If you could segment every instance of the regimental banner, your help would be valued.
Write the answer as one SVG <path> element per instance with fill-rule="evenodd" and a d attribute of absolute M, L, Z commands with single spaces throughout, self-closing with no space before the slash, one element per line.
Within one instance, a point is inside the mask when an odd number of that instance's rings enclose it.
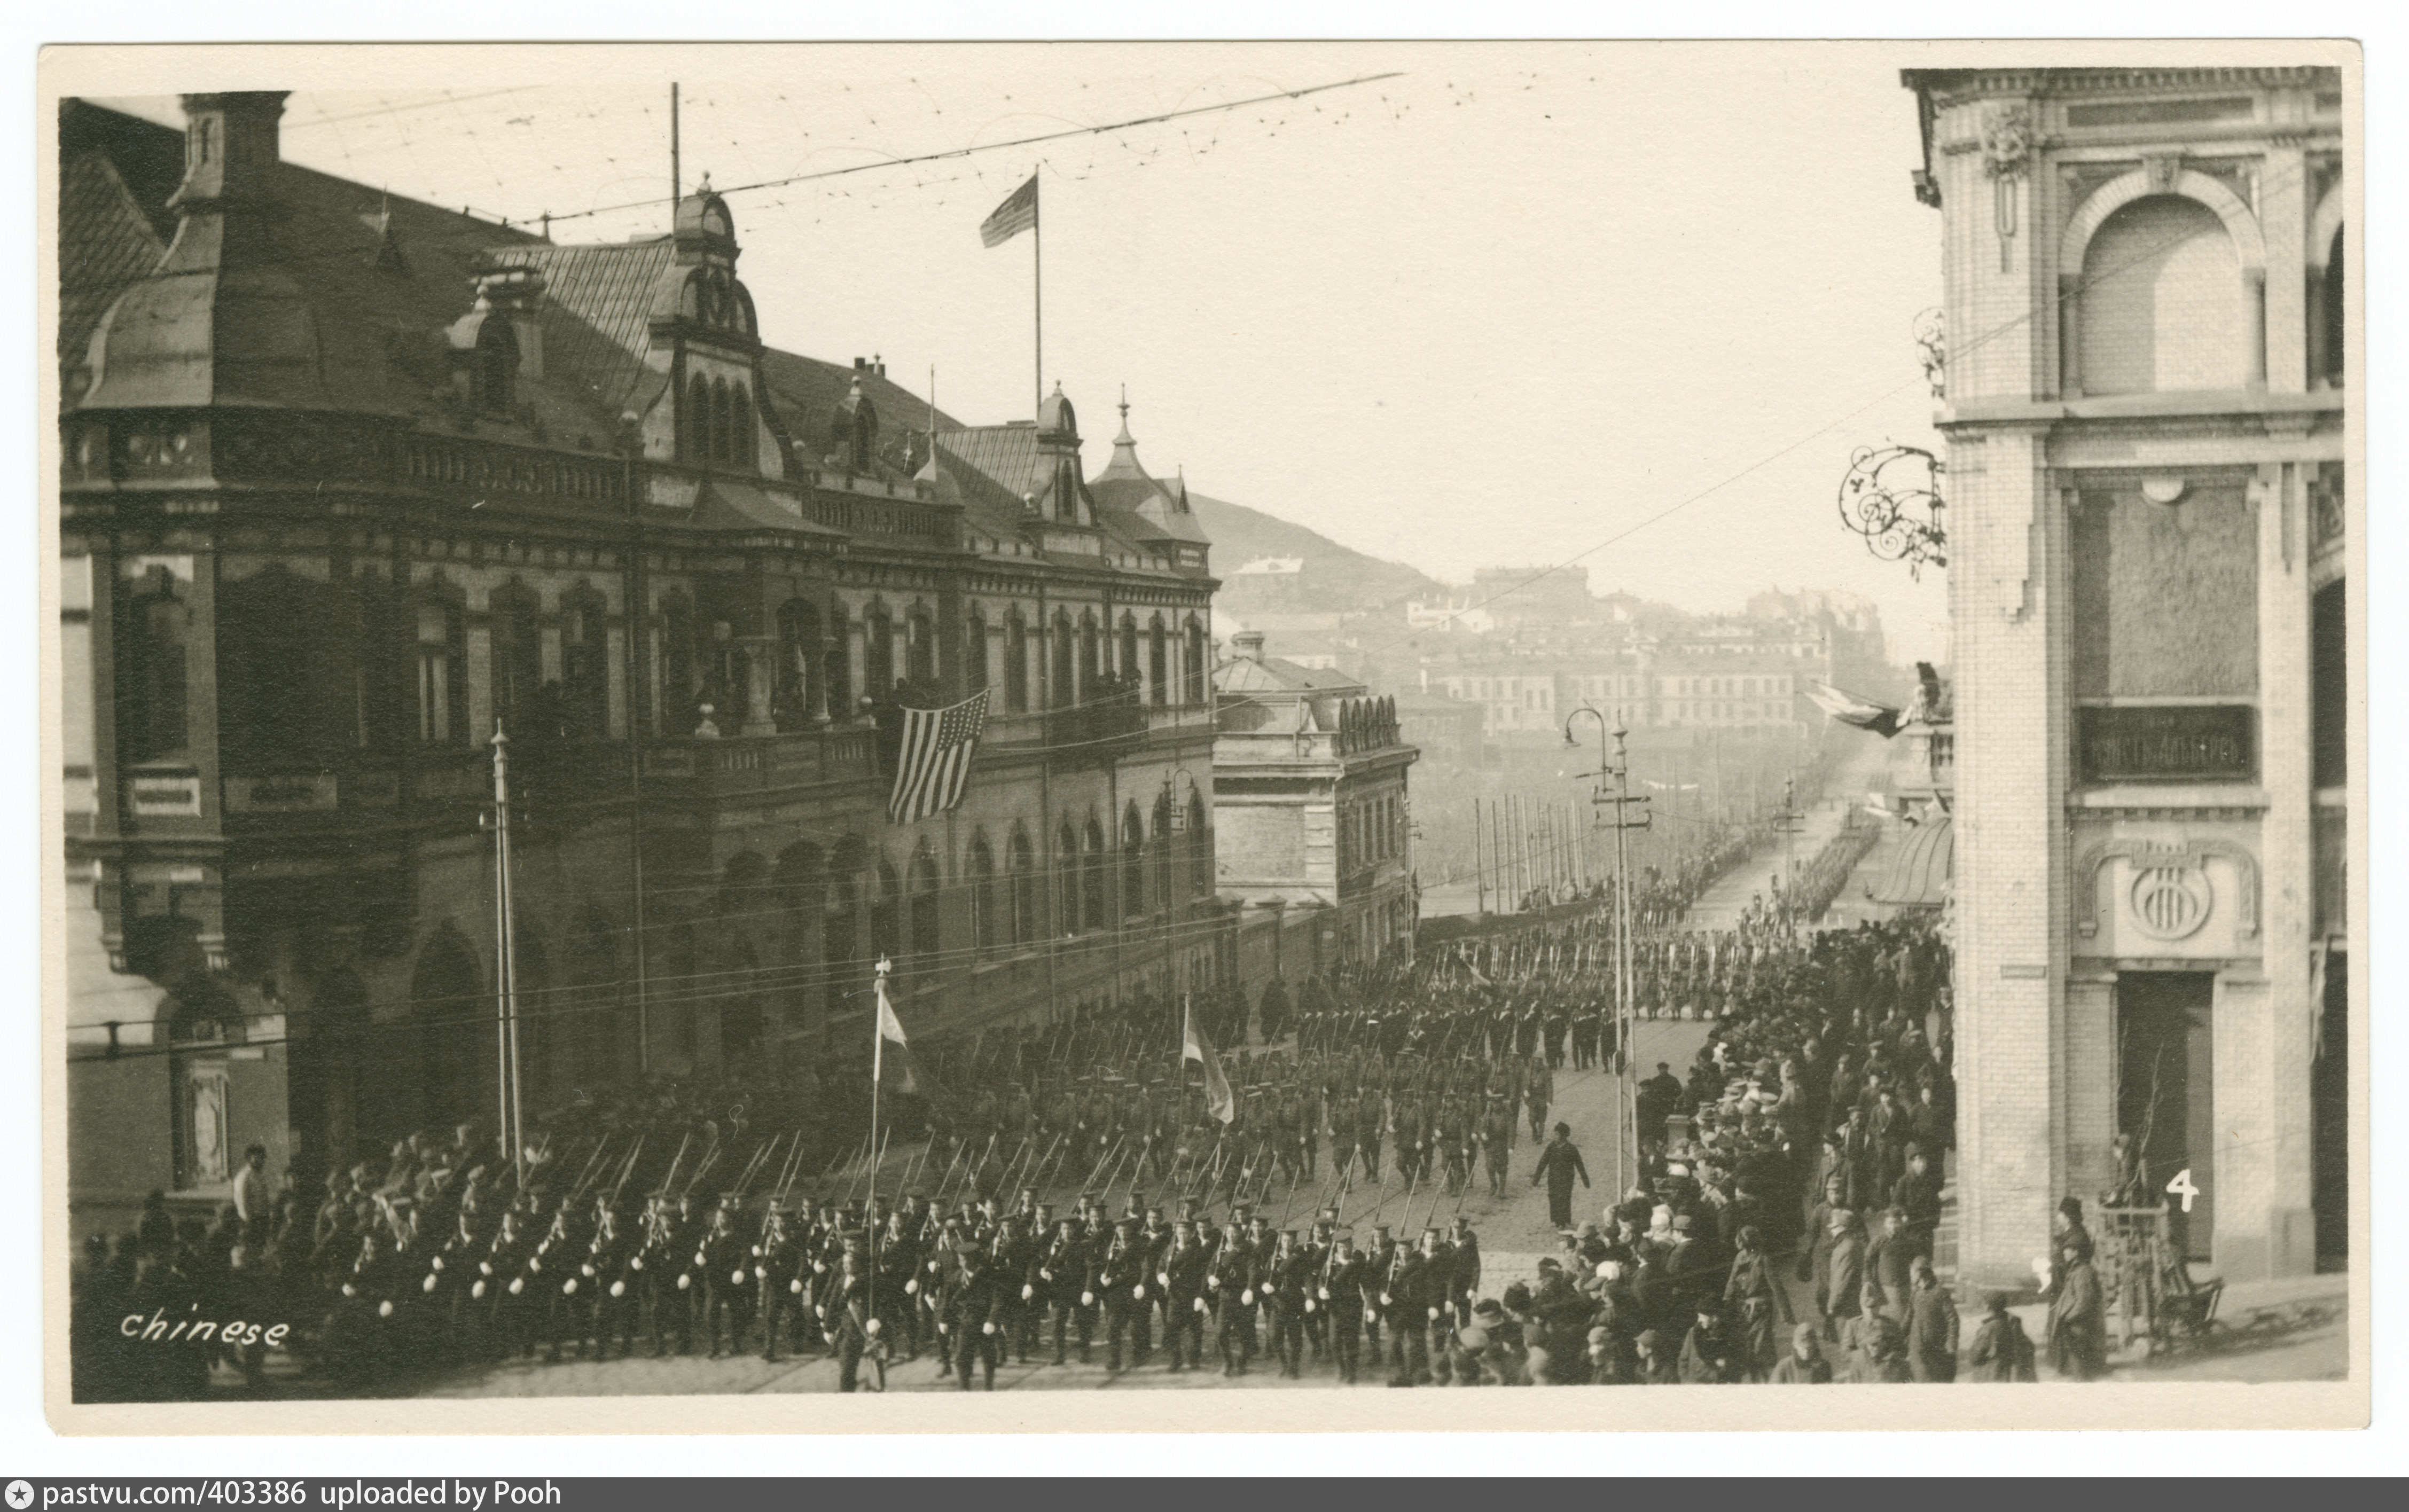
<path fill-rule="evenodd" d="M 2244 705 L 2222 704 L 2166 707 L 2079 707 L 2075 713 L 2078 780 L 2087 783 L 2141 782 L 2250 782 L 2256 777 L 2255 709 Z"/>

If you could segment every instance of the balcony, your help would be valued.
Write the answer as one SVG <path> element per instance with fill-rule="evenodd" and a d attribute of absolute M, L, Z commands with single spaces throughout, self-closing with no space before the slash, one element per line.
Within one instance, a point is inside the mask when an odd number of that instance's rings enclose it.
<path fill-rule="evenodd" d="M 801 786 L 875 780 L 878 775 L 875 730 L 866 727 L 848 727 L 716 740 L 666 740 L 648 742 L 643 754 L 643 781 L 648 794 L 706 801 Z"/>

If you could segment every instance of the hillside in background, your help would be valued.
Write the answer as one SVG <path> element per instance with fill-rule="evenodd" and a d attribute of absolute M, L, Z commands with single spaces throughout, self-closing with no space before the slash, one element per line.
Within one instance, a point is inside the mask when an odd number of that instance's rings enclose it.
<path fill-rule="evenodd" d="M 1257 558 L 1271 556 L 1304 558 L 1303 606 L 1324 612 L 1341 612 L 1445 594 L 1444 586 L 1409 566 L 1378 559 L 1346 547 L 1316 532 L 1253 509 L 1191 493 L 1190 501 L 1211 542 L 1215 572 L 1227 583 L 1239 567 Z"/>

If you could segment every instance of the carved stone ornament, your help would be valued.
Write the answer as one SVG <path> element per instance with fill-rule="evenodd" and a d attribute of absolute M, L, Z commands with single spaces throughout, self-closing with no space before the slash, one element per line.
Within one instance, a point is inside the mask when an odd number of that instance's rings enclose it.
<path fill-rule="evenodd" d="M 1992 178 L 2019 177 L 2027 170 L 2034 139 L 2030 108 L 2023 105 L 1994 106 L 1983 114 L 1983 149 L 1986 173 Z"/>
<path fill-rule="evenodd" d="M 2214 891 L 2206 871 L 2192 864 L 2137 868 L 2128 892 L 2130 916 L 2141 932 L 2154 939 L 2171 942 L 2185 939 L 2197 932 L 2214 911 Z"/>
<path fill-rule="evenodd" d="M 2185 163 L 2181 154 L 2145 154 L 2142 160 L 2142 168 L 2146 187 L 2151 194 L 2161 194 L 2172 193 L 2185 168 Z"/>

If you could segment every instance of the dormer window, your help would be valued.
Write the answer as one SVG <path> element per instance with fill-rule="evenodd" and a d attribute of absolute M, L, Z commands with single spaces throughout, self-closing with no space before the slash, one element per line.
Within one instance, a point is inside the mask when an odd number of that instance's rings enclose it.
<path fill-rule="evenodd" d="M 474 409 L 485 414 L 507 415 L 515 408 L 515 379 L 519 365 L 519 347 L 509 320 L 490 317 L 480 325 L 470 370 L 470 401 Z"/>

